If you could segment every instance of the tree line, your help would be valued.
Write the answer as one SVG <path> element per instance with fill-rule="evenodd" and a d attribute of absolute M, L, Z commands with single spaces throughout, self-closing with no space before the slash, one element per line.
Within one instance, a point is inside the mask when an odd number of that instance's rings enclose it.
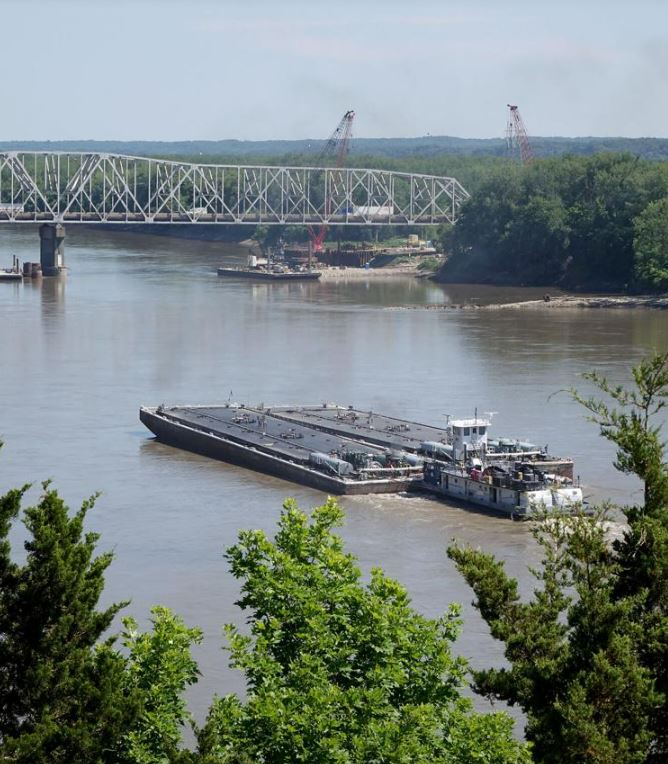
<path fill-rule="evenodd" d="M 451 229 L 441 232 L 441 242 L 451 256 L 440 274 L 441 280 L 532 285 L 557 285 L 565 288 L 655 292 L 668 290 L 668 163 L 652 163 L 627 154 L 600 154 L 590 157 L 571 156 L 535 161 L 525 166 L 509 164 L 490 168 L 484 176 L 477 178 L 471 198 L 464 204 L 459 222 Z"/>
<path fill-rule="evenodd" d="M 191 156 L 197 161 L 210 161 L 211 157 L 227 157 L 232 163 L 252 157 L 261 161 L 272 157 L 296 154 L 309 156 L 311 162 L 321 151 L 326 139 L 322 138 L 251 141 L 234 139 L 179 141 L 106 141 L 84 140 L 42 141 L 0 141 L 0 151 L 55 151 L 123 154 L 133 156 L 158 156 L 167 158 Z M 391 158 L 430 157 L 444 155 L 482 157 L 493 156 L 504 157 L 508 155 L 507 141 L 502 138 L 461 138 L 449 136 L 422 136 L 409 138 L 353 138 L 349 147 L 352 157 L 371 155 Z M 570 138 L 535 136 L 530 139 L 534 156 L 543 157 L 567 154 L 585 155 L 613 151 L 631 152 L 644 158 L 656 160 L 668 160 L 668 138 L 583 137 Z"/>
<path fill-rule="evenodd" d="M 231 574 L 241 581 L 240 606 L 249 628 L 225 627 L 230 666 L 245 673 L 247 694 L 215 696 L 203 725 L 197 727 L 189 716 L 182 693 L 199 678 L 190 650 L 203 636 L 164 607 L 152 610 L 150 630 L 141 632 L 133 618 L 123 618 L 120 635 L 109 631 L 127 601 L 99 609 L 111 553 L 97 553 L 98 535 L 84 529 L 96 496 L 72 514 L 48 481 L 36 506 L 22 508 L 27 484 L 0 497 L 0 757 L 17 763 L 229 764 L 245 762 L 511 764 L 659 764 L 668 760 L 668 476 L 660 423 L 668 398 L 668 353 L 645 360 L 634 369 L 632 387 L 613 385 L 596 373 L 587 375 L 603 396 L 587 398 L 570 391 L 617 450 L 615 468 L 641 479 L 645 491 L 639 504 L 622 508 L 628 527 L 612 544 L 605 535 L 611 508 L 545 515 L 531 529 L 542 550 L 542 563 L 532 572 L 537 583 L 530 599 L 519 597 L 518 582 L 505 573 L 503 563 L 481 550 L 452 543 L 447 552 L 472 589 L 477 607 L 494 638 L 503 642 L 508 666 L 474 671 L 451 649 L 461 624 L 456 604 L 439 618 L 425 618 L 412 607 L 406 588 L 376 568 L 365 581 L 354 556 L 347 552 L 336 530 L 344 519 L 340 508 L 332 498 L 308 516 L 290 500 L 285 503 L 274 538 L 259 530 L 244 530 L 225 555 Z M 525 743 L 515 739 L 507 713 L 477 713 L 462 692 L 470 680 L 476 693 L 521 707 L 526 716 Z M 27 529 L 24 555 L 13 554 L 10 532 L 20 518 Z M 191 723 L 197 740 L 192 750 L 183 745 L 182 731 Z"/>

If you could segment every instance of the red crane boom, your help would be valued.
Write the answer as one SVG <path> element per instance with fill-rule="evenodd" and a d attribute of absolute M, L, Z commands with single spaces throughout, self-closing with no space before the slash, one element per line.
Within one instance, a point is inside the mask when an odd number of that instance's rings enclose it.
<path fill-rule="evenodd" d="M 528 134 L 517 105 L 507 104 L 509 110 L 506 131 L 506 138 L 509 151 L 518 147 L 521 161 L 528 164 L 533 158 L 533 152 L 529 141 Z"/>
<path fill-rule="evenodd" d="M 352 133 L 352 125 L 355 113 L 352 109 L 345 113 L 334 131 L 325 144 L 316 161 L 316 166 L 324 168 L 332 166 L 330 163 L 333 159 L 333 168 L 341 168 L 345 162 L 349 150 Z M 322 250 L 328 228 L 325 224 L 315 229 L 309 225 L 308 230 L 313 252 L 317 252 Z"/>

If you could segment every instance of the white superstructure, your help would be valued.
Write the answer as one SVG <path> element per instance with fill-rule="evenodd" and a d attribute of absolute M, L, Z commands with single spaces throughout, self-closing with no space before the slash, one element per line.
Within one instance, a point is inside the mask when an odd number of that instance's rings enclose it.
<path fill-rule="evenodd" d="M 475 417 L 473 418 L 449 418 L 447 426 L 447 442 L 426 441 L 421 444 L 421 452 L 433 458 L 433 462 L 425 464 L 424 479 L 425 487 L 433 492 L 470 502 L 518 517 L 527 517 L 533 513 L 548 510 L 563 510 L 583 503 L 582 489 L 574 484 L 570 478 L 548 472 L 538 461 L 524 461 L 520 458 L 533 453 L 534 445 L 517 441 L 508 441 L 513 451 L 498 452 L 488 439 L 491 417 Z"/>

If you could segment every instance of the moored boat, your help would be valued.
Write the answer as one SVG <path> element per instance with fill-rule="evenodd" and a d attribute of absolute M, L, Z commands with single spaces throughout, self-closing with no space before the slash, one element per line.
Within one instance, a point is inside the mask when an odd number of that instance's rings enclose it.
<path fill-rule="evenodd" d="M 11 269 L 0 269 L 0 282 L 9 282 L 22 280 L 23 276 L 20 267 L 19 259 L 13 255 L 13 263 Z"/>
<path fill-rule="evenodd" d="M 286 269 L 282 270 L 270 270 L 259 267 L 253 268 L 221 268 L 216 269 L 219 276 L 249 279 L 272 281 L 313 281 L 321 278 L 321 272 L 305 270 L 303 271 Z"/>
<path fill-rule="evenodd" d="M 284 263 L 275 260 L 260 258 L 254 255 L 249 255 L 246 267 L 221 267 L 217 269 L 218 276 L 271 281 L 293 281 L 316 280 L 321 277 L 321 272 L 313 270 L 309 267 L 291 267 Z"/>

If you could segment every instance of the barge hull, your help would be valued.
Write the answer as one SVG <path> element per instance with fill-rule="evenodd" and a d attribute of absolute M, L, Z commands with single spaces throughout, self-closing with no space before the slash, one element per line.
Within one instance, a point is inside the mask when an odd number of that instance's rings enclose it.
<path fill-rule="evenodd" d="M 329 475 L 232 441 L 204 430 L 179 422 L 174 421 L 158 413 L 156 409 L 143 406 L 140 410 L 140 420 L 161 442 L 196 453 L 308 486 L 329 494 L 342 495 L 360 495 L 376 493 L 393 493 L 407 491 L 414 480 L 411 476 L 374 480 L 346 480 Z"/>

